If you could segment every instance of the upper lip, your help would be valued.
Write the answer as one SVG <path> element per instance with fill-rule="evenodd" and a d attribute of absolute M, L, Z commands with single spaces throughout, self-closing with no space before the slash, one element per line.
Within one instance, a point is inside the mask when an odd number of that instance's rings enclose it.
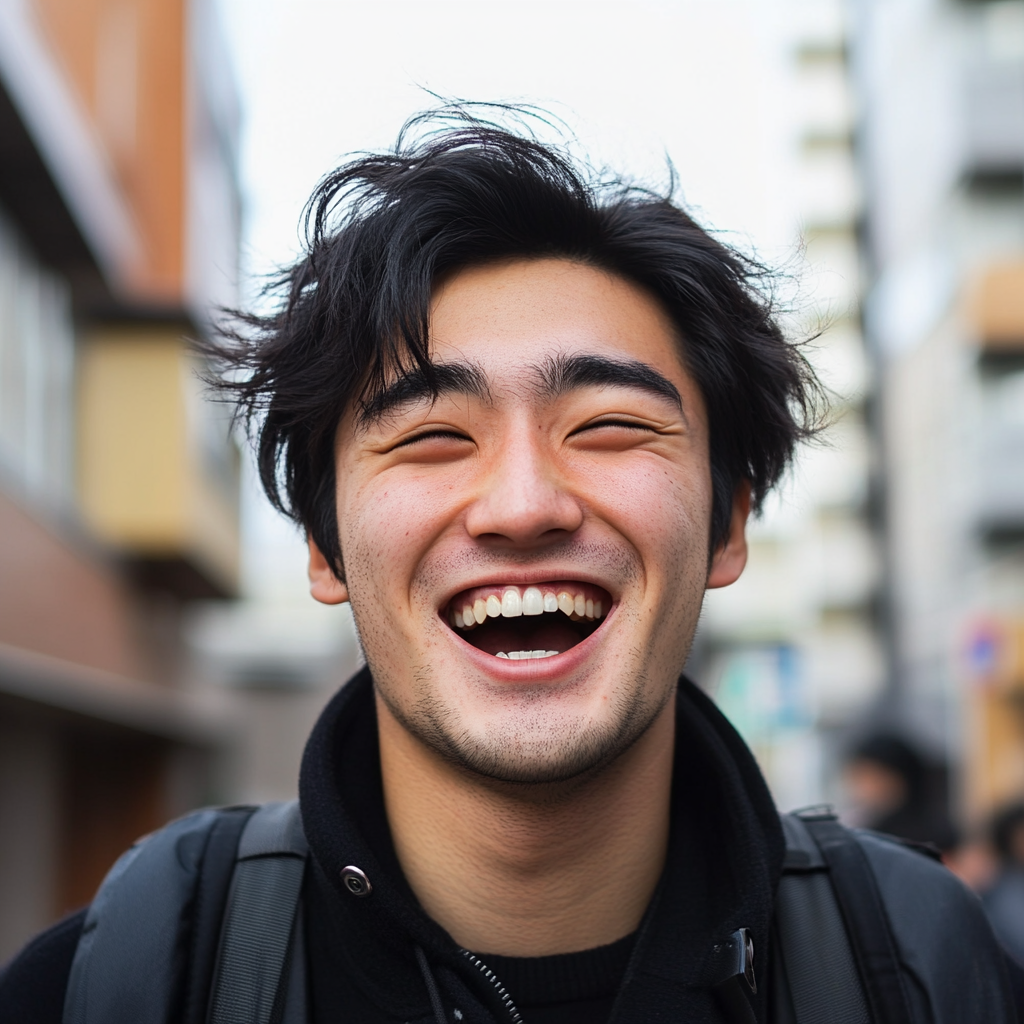
<path fill-rule="evenodd" d="M 607 580 L 590 573 L 567 567 L 554 567 L 547 569 L 510 569 L 505 573 L 491 571 L 486 574 L 463 582 L 449 590 L 441 599 L 438 606 L 439 610 L 446 608 L 452 599 L 461 592 L 478 587 L 493 586 L 527 586 L 559 581 L 576 581 L 602 588 L 610 594 L 613 604 L 618 600 L 618 595 Z"/>

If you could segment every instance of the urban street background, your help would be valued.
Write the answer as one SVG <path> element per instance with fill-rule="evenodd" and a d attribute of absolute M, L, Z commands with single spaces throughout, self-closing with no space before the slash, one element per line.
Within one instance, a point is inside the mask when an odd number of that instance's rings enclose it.
<path fill-rule="evenodd" d="M 408 115 L 446 100 L 527 103 L 547 112 L 536 132 L 659 190 L 675 175 L 678 199 L 719 236 L 779 270 L 778 300 L 833 396 L 829 429 L 800 459 L 750 531 L 751 559 L 740 583 L 709 595 L 688 669 L 752 744 L 782 810 L 829 800 L 850 820 L 935 842 L 966 882 L 988 892 L 1024 846 L 1024 690 L 1024 0 L 430 0 L 363 3 L 318 0 L 0 0 L 0 963 L 41 927 L 89 899 L 110 863 L 137 836 L 196 805 L 292 797 L 304 740 L 321 706 L 361 661 L 348 609 L 317 606 L 307 594 L 303 539 L 259 494 L 245 440 L 205 393 L 188 339 L 212 331 L 218 306 L 259 306 L 265 276 L 298 253 L 301 208 L 320 177 L 354 151 L 389 147 Z M 1002 810 L 1005 840 L 992 845 L 990 823 Z"/>

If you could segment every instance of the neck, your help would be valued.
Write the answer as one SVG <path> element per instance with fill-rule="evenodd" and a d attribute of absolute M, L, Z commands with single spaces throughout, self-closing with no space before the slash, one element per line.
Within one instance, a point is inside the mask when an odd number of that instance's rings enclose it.
<path fill-rule="evenodd" d="M 667 854 L 674 731 L 674 700 L 669 703 L 645 734 L 611 766 L 574 786 L 499 786 L 473 777 L 448 764 L 400 725 L 378 698 L 377 705 L 385 805 L 396 852 L 406 878 L 426 912 L 468 950 L 511 956 L 538 956 L 584 950 L 616 941 L 636 930 L 653 894 Z"/>

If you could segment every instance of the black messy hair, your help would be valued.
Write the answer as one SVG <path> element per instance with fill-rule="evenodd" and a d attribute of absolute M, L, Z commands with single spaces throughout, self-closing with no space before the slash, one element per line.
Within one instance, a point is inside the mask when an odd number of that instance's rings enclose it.
<path fill-rule="evenodd" d="M 516 133 L 478 116 L 472 107 L 454 106 L 414 117 L 405 125 L 392 152 L 358 156 L 322 179 L 304 210 L 305 250 L 267 289 L 275 307 L 267 314 L 238 314 L 208 350 L 223 371 L 212 383 L 237 401 L 239 415 L 256 435 L 260 479 L 272 504 L 307 531 L 340 577 L 343 572 L 335 500 L 335 432 L 341 416 L 356 402 L 365 409 L 399 371 L 416 367 L 430 384 L 436 381 L 429 350 L 428 312 L 436 282 L 458 269 L 506 259 L 561 257 L 607 271 L 642 286 L 661 303 L 680 331 L 683 360 L 703 394 L 709 421 L 713 502 L 711 532 L 712 551 L 728 535 L 734 491 L 743 480 L 750 483 L 755 510 L 786 468 L 797 442 L 815 432 L 821 389 L 798 346 L 785 340 L 771 300 L 771 278 L 763 266 L 709 236 L 671 197 L 595 173 L 570 158 L 566 149 L 539 142 L 528 129 Z"/>

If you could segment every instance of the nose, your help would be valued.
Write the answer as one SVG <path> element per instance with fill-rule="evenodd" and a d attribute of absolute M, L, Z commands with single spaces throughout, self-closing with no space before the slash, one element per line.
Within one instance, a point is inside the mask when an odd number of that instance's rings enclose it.
<path fill-rule="evenodd" d="M 548 451 L 542 438 L 531 437 L 529 428 L 525 427 L 513 437 L 507 437 L 496 451 L 486 471 L 477 497 L 467 511 L 466 529 L 474 539 L 510 542 L 517 546 L 527 546 L 564 539 L 579 528 L 583 521 L 583 508 L 566 483 L 553 454 Z"/>

